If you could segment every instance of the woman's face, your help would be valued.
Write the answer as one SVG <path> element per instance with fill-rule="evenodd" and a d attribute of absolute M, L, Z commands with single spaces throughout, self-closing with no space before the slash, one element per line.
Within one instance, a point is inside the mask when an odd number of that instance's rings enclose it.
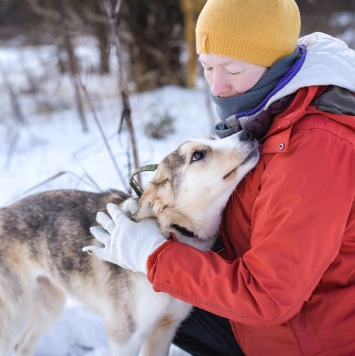
<path fill-rule="evenodd" d="M 199 55 L 199 59 L 204 69 L 204 74 L 214 96 L 223 97 L 229 97 L 242 94 L 246 92 L 254 86 L 268 70 L 268 68 L 251 63 L 212 53 L 206 54 L 202 53 Z"/>

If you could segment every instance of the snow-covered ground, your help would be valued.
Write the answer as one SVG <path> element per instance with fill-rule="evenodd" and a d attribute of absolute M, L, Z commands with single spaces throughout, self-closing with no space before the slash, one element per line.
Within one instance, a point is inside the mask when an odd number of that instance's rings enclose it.
<path fill-rule="evenodd" d="M 101 76 L 94 74 L 98 56 L 95 43 L 87 39 L 76 51 L 82 70 L 81 80 L 87 89 L 96 113 L 112 151 L 120 173 L 116 170 L 89 105 L 85 102 L 85 114 L 89 128 L 88 132 L 83 132 L 76 109 L 73 88 L 69 77 L 57 74 L 56 61 L 56 49 L 51 46 L 18 48 L 6 47 L 0 49 L 0 208 L 26 195 L 44 190 L 70 188 L 96 191 L 111 188 L 127 190 L 129 164 L 127 159 L 130 142 L 126 129 L 117 134 L 120 119 L 121 103 L 118 93 L 116 74 Z M 197 88 L 189 89 L 169 86 L 150 92 L 132 95 L 130 99 L 133 120 L 139 151 L 140 165 L 157 162 L 186 139 L 211 133 L 215 112 L 208 102 L 208 95 L 201 79 Z M 107 354 L 107 337 L 102 320 L 73 300 L 68 301 L 63 317 L 39 342 L 36 356 L 102 356 Z M 154 139 L 145 134 L 147 124 L 156 124 L 166 118 L 173 119 L 164 139 Z M 169 355 L 179 356 L 187 354 L 173 346 Z M 112 61 L 115 67 L 115 58 L 113 54 Z"/>

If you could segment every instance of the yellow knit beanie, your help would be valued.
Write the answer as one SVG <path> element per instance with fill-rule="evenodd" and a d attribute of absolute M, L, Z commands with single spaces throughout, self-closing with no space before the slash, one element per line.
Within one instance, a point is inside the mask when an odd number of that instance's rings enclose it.
<path fill-rule="evenodd" d="M 300 32 L 300 17 L 299 10 L 294 0 L 208 0 L 199 16 L 196 27 L 196 39 L 197 53 L 215 53 L 263 66 L 270 67 L 278 60 L 289 55 L 295 50 Z"/>

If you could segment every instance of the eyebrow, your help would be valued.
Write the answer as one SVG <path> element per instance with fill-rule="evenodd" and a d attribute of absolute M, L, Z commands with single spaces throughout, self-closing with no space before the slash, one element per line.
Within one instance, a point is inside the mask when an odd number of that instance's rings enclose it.
<path fill-rule="evenodd" d="M 207 65 L 207 63 L 205 62 L 199 58 L 198 57 L 198 61 L 202 63 Z"/>
<path fill-rule="evenodd" d="M 233 61 L 225 61 L 227 62 L 218 63 L 218 65 L 223 65 L 223 66 L 231 64 L 235 64 L 234 63 Z M 202 63 L 203 64 L 208 65 L 212 65 L 208 63 L 207 63 L 201 59 L 199 58 L 198 57 L 198 61 Z"/>

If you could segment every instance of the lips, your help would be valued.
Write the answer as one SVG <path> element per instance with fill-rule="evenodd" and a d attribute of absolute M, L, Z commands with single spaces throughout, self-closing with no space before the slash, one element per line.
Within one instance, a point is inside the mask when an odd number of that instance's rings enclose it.
<path fill-rule="evenodd" d="M 241 166 L 245 164 L 253 158 L 258 156 L 258 150 L 256 149 L 252 151 L 240 165 Z M 223 176 L 223 179 L 226 179 L 237 170 L 238 167 L 233 168 L 233 169 Z"/>
<path fill-rule="evenodd" d="M 223 180 L 228 178 L 232 173 L 236 171 L 238 167 L 236 167 L 233 169 L 225 175 L 223 176 Z"/>

